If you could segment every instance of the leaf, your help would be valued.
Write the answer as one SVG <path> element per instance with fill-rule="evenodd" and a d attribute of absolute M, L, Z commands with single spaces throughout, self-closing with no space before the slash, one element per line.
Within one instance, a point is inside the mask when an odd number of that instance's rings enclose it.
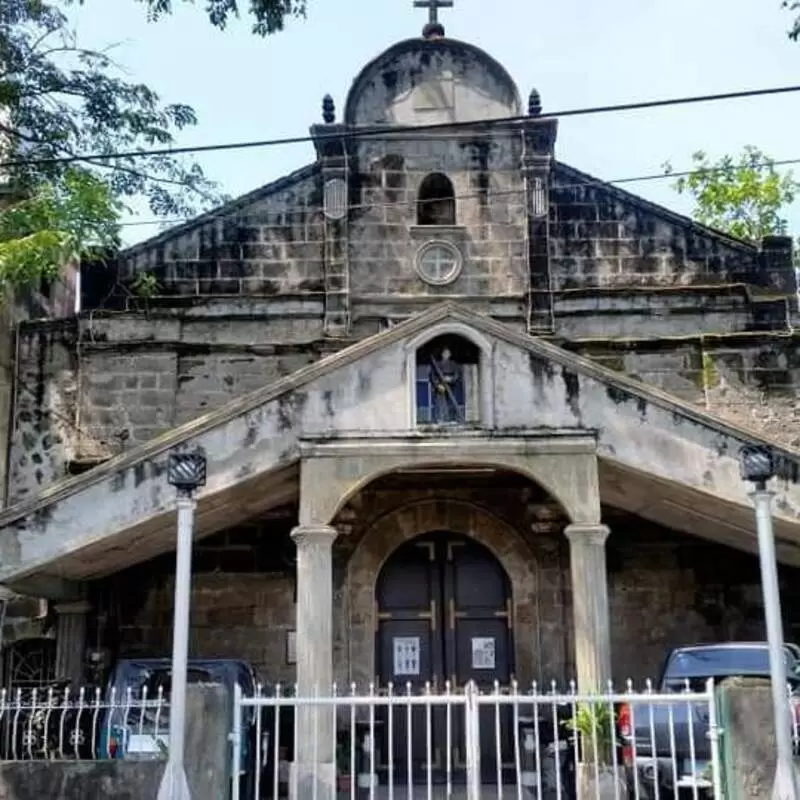
<path fill-rule="evenodd" d="M 0 125 L 0 201 L 0 292 L 12 285 L 27 285 L 58 274 L 62 267 L 96 250 L 119 245 L 118 219 L 128 200 L 144 200 L 154 214 L 161 216 L 190 216 L 220 203 L 221 193 L 196 162 L 168 155 L 131 157 L 120 153 L 172 146 L 177 132 L 198 122 L 194 110 L 184 104 L 164 104 L 150 86 L 125 80 L 109 51 L 96 51 L 81 47 L 63 10 L 47 0 L 0 0 Z M 105 157 L 85 159 L 82 155 L 99 153 Z M 73 0 L 62 0 L 62 8 L 70 5 Z"/>
<path fill-rule="evenodd" d="M 74 262 L 97 249 L 104 250 L 118 245 L 120 203 L 113 196 L 107 183 L 85 170 L 72 167 L 57 184 L 44 183 L 32 190 L 27 198 L 14 202 L 0 210 L 0 292 L 10 286 L 24 286 L 34 283 L 43 277 L 50 278 L 57 276 L 66 264 Z"/>
<path fill-rule="evenodd" d="M 306 17 L 307 0 L 249 0 L 246 12 L 252 20 L 252 32 L 259 36 L 266 36 L 283 30 L 287 19 L 291 17 L 300 18 Z M 210 23 L 221 30 L 225 30 L 231 18 L 237 19 L 241 18 L 241 0 L 205 0 L 204 9 Z M 135 0 L 145 6 L 148 21 L 155 22 L 173 12 L 173 0 Z M 83 5 L 84 0 L 73 0 Z M 193 4 L 195 0 L 183 0 Z"/>
<path fill-rule="evenodd" d="M 8 167 L 10 180 L 16 190 L 27 191 L 46 180 L 61 181 L 69 165 L 56 159 L 93 153 L 109 154 L 103 158 L 78 163 L 107 182 L 113 195 L 119 198 L 144 198 L 154 214 L 188 216 L 218 204 L 219 188 L 207 179 L 197 164 L 180 157 L 158 156 L 124 157 L 115 153 L 174 145 L 176 132 L 197 123 L 195 112 L 184 104 L 163 104 L 151 86 L 125 80 L 110 51 L 96 51 L 81 47 L 65 13 L 52 3 L 41 0 L 1 0 L 0 15 L 0 97 L 8 111 L 7 118 L 0 119 L 0 134 L 4 134 L 14 163 Z"/>
<path fill-rule="evenodd" d="M 783 233 L 787 222 L 781 212 L 794 201 L 798 187 L 791 172 L 778 172 L 773 161 L 755 146 L 747 146 L 738 157 L 727 155 L 712 163 L 704 151 L 697 151 L 692 156 L 694 168 L 688 176 L 682 176 L 673 183 L 673 188 L 680 194 L 688 193 L 695 199 L 693 215 L 699 222 L 745 240 L 757 242 L 767 235 Z"/>

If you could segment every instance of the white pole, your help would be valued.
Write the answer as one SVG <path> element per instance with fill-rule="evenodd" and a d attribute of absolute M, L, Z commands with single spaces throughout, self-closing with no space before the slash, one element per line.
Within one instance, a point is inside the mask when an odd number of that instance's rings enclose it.
<path fill-rule="evenodd" d="M 798 796 L 797 789 L 797 778 L 793 762 L 791 735 L 791 711 L 788 695 L 786 667 L 786 656 L 782 622 L 771 504 L 773 493 L 759 486 L 751 495 L 755 504 L 763 595 L 769 653 L 773 710 L 775 726 L 777 765 L 772 794 L 773 800 L 796 800 Z"/>
<path fill-rule="evenodd" d="M 187 673 L 191 584 L 191 568 L 195 499 L 187 493 L 180 493 L 177 500 L 177 543 L 174 603 L 173 643 L 168 762 L 158 793 L 158 800 L 190 800 L 190 795 L 184 765 Z"/>

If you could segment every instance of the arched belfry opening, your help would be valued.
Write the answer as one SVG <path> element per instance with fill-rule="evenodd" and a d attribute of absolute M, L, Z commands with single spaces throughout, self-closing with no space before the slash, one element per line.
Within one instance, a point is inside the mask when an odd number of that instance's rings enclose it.
<path fill-rule="evenodd" d="M 417 200 L 417 221 L 420 226 L 456 226 L 456 204 L 453 184 L 447 176 L 441 173 L 434 173 L 425 177 L 419 188 Z"/>
<path fill-rule="evenodd" d="M 480 421 L 480 349 L 474 343 L 462 336 L 454 334 L 443 334 L 420 346 L 416 353 L 416 421 L 418 425 L 452 425 L 476 423 Z"/>

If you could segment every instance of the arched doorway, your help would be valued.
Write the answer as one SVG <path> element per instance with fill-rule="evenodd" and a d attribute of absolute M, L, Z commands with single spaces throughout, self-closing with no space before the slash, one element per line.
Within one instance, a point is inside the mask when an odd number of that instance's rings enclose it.
<path fill-rule="evenodd" d="M 460 691 L 469 680 L 489 691 L 497 682 L 507 687 L 514 675 L 511 583 L 501 564 L 487 548 L 466 536 L 440 531 L 415 538 L 398 547 L 383 566 L 376 583 L 377 625 L 375 664 L 380 687 L 392 684 L 400 691 L 422 692 L 429 683 L 434 693 L 443 693 L 448 680 L 452 691 Z M 430 720 L 421 707 L 415 710 L 409 732 L 407 718 L 399 714 L 394 720 L 394 752 L 391 759 L 397 780 L 423 783 L 427 778 L 429 760 L 438 778 L 449 772 L 455 780 L 465 777 L 465 749 L 463 709 L 454 708 L 451 714 L 443 707 L 435 709 Z M 482 768 L 489 775 L 496 774 L 494 735 L 495 724 L 480 726 L 487 738 Z M 511 753 L 511 715 L 502 714 L 500 737 L 503 763 Z M 407 748 L 411 742 L 411 758 Z"/>
<path fill-rule="evenodd" d="M 468 537 L 437 531 L 417 538 L 398 547 L 385 564 L 377 580 L 378 629 L 376 663 L 379 683 L 423 687 L 427 681 L 441 691 L 448 680 L 455 689 L 472 680 L 483 686 L 508 685 L 514 674 L 510 582 L 501 564 L 486 547 Z"/>

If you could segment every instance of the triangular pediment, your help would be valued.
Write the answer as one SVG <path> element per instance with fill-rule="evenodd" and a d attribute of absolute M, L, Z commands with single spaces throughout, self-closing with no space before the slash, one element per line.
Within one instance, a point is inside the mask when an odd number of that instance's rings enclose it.
<path fill-rule="evenodd" d="M 0 517 L 0 579 L 11 581 L 105 540 L 118 542 L 126 531 L 141 533 L 154 519 L 163 519 L 174 507 L 174 493 L 164 480 L 167 454 L 175 448 L 201 449 L 208 458 L 208 481 L 199 498 L 211 508 L 263 475 L 281 476 L 290 493 L 303 440 L 424 438 L 433 434 L 415 424 L 414 353 L 433 337 L 447 333 L 468 338 L 480 350 L 478 409 L 468 431 L 472 437 L 530 437 L 587 434 L 593 437 L 601 464 L 606 465 L 606 493 L 644 510 L 662 486 L 674 486 L 673 503 L 691 506 L 698 494 L 745 510 L 748 490 L 738 476 L 738 451 L 743 444 L 763 441 L 757 434 L 714 417 L 678 399 L 539 338 L 535 338 L 449 302 L 355 344 L 188 423 L 85 474 L 50 487 L 33 500 L 8 509 Z M 781 490 L 778 506 L 784 523 L 793 527 L 800 518 L 800 493 L 794 481 L 799 454 L 774 444 L 788 478 Z M 250 493 L 248 502 L 240 504 L 241 513 L 257 513 Z M 434 433 L 456 438 L 460 432 L 455 428 Z"/>

